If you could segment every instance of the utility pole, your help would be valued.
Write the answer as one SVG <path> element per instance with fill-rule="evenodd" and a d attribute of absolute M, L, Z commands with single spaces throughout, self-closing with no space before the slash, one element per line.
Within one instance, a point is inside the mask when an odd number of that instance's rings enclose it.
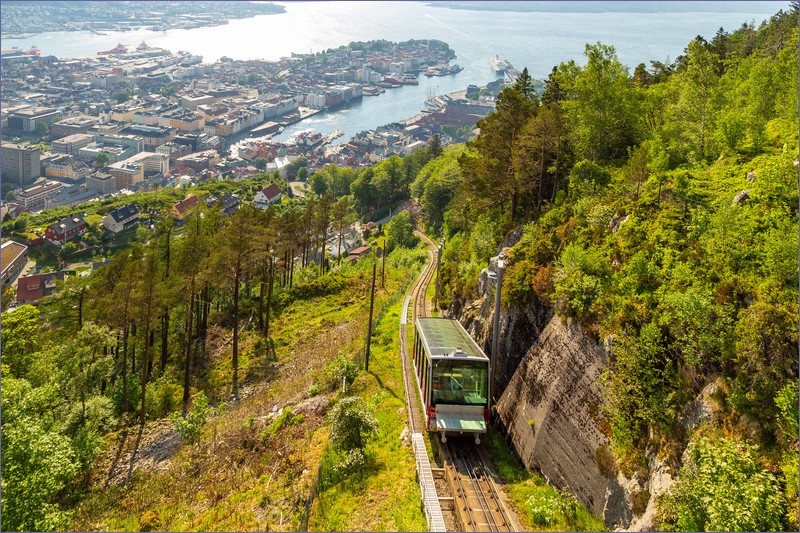
<path fill-rule="evenodd" d="M 490 279 L 496 279 L 495 300 L 492 340 L 492 348 L 490 357 L 489 380 L 489 390 L 490 408 L 493 401 L 492 395 L 493 393 L 493 384 L 497 357 L 498 355 L 499 331 L 500 306 L 502 281 L 505 255 L 501 252 L 498 258 L 497 265 L 497 272 L 495 276 L 489 275 Z"/>
<path fill-rule="evenodd" d="M 383 252 L 382 257 L 382 262 L 381 287 L 383 290 L 384 286 L 385 266 L 385 262 L 386 256 L 388 252 L 387 243 L 387 237 L 385 237 L 384 240 Z"/>
<path fill-rule="evenodd" d="M 374 298 L 376 275 L 376 271 L 377 263 L 373 263 L 372 284 L 370 302 L 370 306 L 368 328 L 366 343 L 365 360 L 365 372 L 368 372 L 369 368 L 370 342 L 371 342 L 372 326 L 374 303 Z"/>
<path fill-rule="evenodd" d="M 437 268 L 436 273 L 435 292 L 433 304 L 433 309 L 438 311 L 438 307 L 440 287 L 440 279 L 439 274 L 441 266 L 441 255 L 443 243 L 443 240 L 440 240 L 438 245 L 437 252 Z"/>

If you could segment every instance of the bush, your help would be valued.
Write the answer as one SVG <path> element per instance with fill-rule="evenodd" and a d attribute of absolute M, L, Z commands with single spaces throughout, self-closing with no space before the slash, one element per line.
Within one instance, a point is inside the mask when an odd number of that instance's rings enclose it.
<path fill-rule="evenodd" d="M 334 390 L 341 385 L 342 379 L 344 375 L 348 386 L 354 382 L 358 370 L 357 365 L 344 354 L 340 352 L 335 359 L 320 369 L 314 372 L 314 381 L 317 388 L 316 392 L 312 394 L 310 389 L 309 394 L 313 396 L 320 392 L 326 392 Z"/>
<path fill-rule="evenodd" d="M 330 439 L 334 449 L 343 452 L 348 452 L 352 450 L 363 450 L 368 440 L 377 434 L 379 427 L 378 422 L 373 413 L 374 410 L 359 397 L 345 397 L 338 402 L 331 411 L 332 427 L 330 433 Z"/>
<path fill-rule="evenodd" d="M 145 400 L 145 408 L 146 416 L 151 419 L 157 419 L 165 416 L 172 412 L 181 405 L 182 397 L 182 390 L 180 386 L 171 382 L 166 374 L 160 377 L 149 385 L 149 390 Z"/>
<path fill-rule="evenodd" d="M 296 285 L 288 292 L 289 297 L 288 302 L 299 299 L 304 299 L 335 294 L 343 290 L 347 284 L 344 276 L 337 272 L 332 272 L 316 279 Z"/>
<path fill-rule="evenodd" d="M 782 520 L 786 513 L 780 485 L 773 474 L 764 468 L 757 456 L 757 447 L 725 438 L 712 439 L 704 437 L 688 447 L 688 459 L 681 468 L 678 480 L 671 491 L 664 499 L 660 511 L 668 522 L 674 521 L 674 526 L 683 531 L 775 531 L 785 529 Z"/>
<path fill-rule="evenodd" d="M 184 419 L 181 413 L 173 413 L 171 416 L 173 422 L 182 439 L 188 443 L 192 444 L 198 441 L 206 424 L 210 410 L 207 399 L 204 392 L 201 392 L 195 401 L 193 406 Z"/>

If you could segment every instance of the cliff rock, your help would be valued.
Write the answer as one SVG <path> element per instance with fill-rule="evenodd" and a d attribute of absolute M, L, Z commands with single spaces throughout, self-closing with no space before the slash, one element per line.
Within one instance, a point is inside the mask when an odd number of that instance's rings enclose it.
<path fill-rule="evenodd" d="M 527 351 L 496 406 L 498 416 L 512 444 L 527 469 L 540 471 L 549 483 L 569 490 L 596 515 L 601 516 L 609 527 L 627 527 L 633 517 L 625 489 L 616 477 L 609 480 L 601 472 L 596 460 L 598 449 L 609 444 L 608 438 L 602 431 L 602 407 L 605 402 L 600 382 L 606 362 L 603 350 L 575 325 L 565 323 L 559 316 L 553 316 L 535 344 Z"/>

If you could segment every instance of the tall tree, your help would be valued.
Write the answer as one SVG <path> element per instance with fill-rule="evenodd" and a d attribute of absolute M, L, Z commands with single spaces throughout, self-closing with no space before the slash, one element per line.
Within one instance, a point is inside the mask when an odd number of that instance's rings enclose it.
<path fill-rule="evenodd" d="M 582 69 L 563 69 L 567 75 L 559 77 L 560 82 L 570 96 L 563 105 L 570 123 L 574 144 L 579 155 L 589 160 L 599 160 L 623 157 L 626 153 L 628 147 L 634 145 L 639 135 L 638 115 L 632 85 L 625 66 L 621 64 L 613 47 L 599 43 L 593 45 L 587 44 L 584 53 L 587 58 L 587 63 Z"/>
<path fill-rule="evenodd" d="M 700 159 L 705 159 L 708 154 L 709 133 L 718 109 L 717 90 L 719 83 L 717 72 L 717 60 L 713 53 L 709 50 L 707 44 L 699 39 L 695 39 L 689 44 L 685 71 L 679 74 L 679 98 L 676 119 L 681 122 L 680 127 L 683 132 L 680 136 L 689 140 L 689 152 Z"/>
<path fill-rule="evenodd" d="M 246 206 L 233 213 L 217 236 L 218 245 L 214 260 L 216 270 L 220 275 L 221 280 L 225 280 L 231 291 L 233 298 L 232 318 L 233 324 L 232 370 L 232 394 L 234 399 L 238 399 L 239 314 L 240 289 L 245 273 L 249 270 L 251 257 L 256 247 L 253 229 L 257 222 L 258 212 L 256 207 Z"/>
<path fill-rule="evenodd" d="M 137 317 L 137 322 L 144 327 L 144 347 L 141 362 L 141 398 L 140 423 L 144 425 L 146 416 L 145 407 L 146 388 L 150 369 L 150 354 L 152 325 L 161 306 L 160 301 L 162 297 L 162 269 L 159 256 L 152 252 L 141 255 L 140 265 L 141 273 L 135 299 L 135 306 Z"/>
<path fill-rule="evenodd" d="M 206 272 L 207 262 L 211 244 L 207 230 L 204 226 L 208 223 L 202 215 L 207 212 L 201 208 L 191 216 L 184 228 L 184 235 L 180 242 L 177 260 L 177 268 L 184 281 L 183 285 L 184 289 L 187 308 L 187 331 L 185 352 L 183 404 L 183 410 L 184 416 L 188 410 L 190 395 L 191 370 L 195 337 L 192 331 L 196 299 L 205 282 L 204 276 Z"/>
<path fill-rule="evenodd" d="M 514 88 L 529 100 L 534 101 L 538 103 L 538 98 L 535 92 L 533 80 L 528 71 L 527 67 L 524 67 L 514 84 Z"/>
<path fill-rule="evenodd" d="M 536 112 L 536 105 L 512 87 L 505 87 L 498 96 L 495 111 L 477 123 L 482 133 L 472 144 L 474 151 L 464 153 L 459 159 L 466 186 L 476 200 L 486 206 L 505 207 L 512 222 L 516 219 L 519 198 L 525 185 L 520 181 L 513 164 L 513 147 L 523 127 Z"/>

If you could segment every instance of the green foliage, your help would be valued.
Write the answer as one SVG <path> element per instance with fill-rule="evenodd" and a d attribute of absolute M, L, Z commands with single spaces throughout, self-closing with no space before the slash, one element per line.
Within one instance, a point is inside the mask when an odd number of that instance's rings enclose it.
<path fill-rule="evenodd" d="M 775 397 L 774 403 L 778 411 L 777 421 L 781 437 L 787 444 L 791 444 L 797 441 L 799 428 L 798 427 L 798 382 L 795 380 L 789 380 L 778 392 Z"/>
<path fill-rule="evenodd" d="M 38 334 L 41 325 L 38 308 L 27 304 L 21 306 L 10 312 L 2 314 L 2 334 L 3 364 L 7 365 L 12 376 L 21 377 L 27 374 L 33 355 L 40 347 L 41 338 Z"/>
<path fill-rule="evenodd" d="M 195 400 L 192 408 L 184 417 L 179 413 L 172 413 L 171 419 L 182 439 L 189 444 L 195 444 L 201 437 L 211 410 L 208 406 L 208 401 L 204 392 L 201 392 Z"/>
<path fill-rule="evenodd" d="M 295 415 L 290 407 L 285 407 L 270 425 L 264 430 L 260 436 L 262 440 L 265 440 L 275 436 L 280 430 L 287 426 L 296 425 L 302 422 L 305 417 L 301 414 Z"/>
<path fill-rule="evenodd" d="M 611 423 L 615 441 L 626 448 L 638 448 L 646 437 L 646 429 L 651 428 L 663 431 L 667 430 L 673 422 L 679 398 L 676 386 L 675 366 L 666 348 L 664 339 L 657 324 L 650 323 L 642 327 L 638 335 L 628 334 L 622 335 L 613 347 L 613 372 L 608 372 L 605 376 L 612 418 Z"/>
<path fill-rule="evenodd" d="M 315 394 L 321 392 L 328 392 L 336 389 L 341 386 L 343 376 L 347 385 L 351 385 L 354 381 L 356 377 L 358 368 L 354 361 L 345 354 L 339 351 L 335 360 L 331 361 L 322 368 L 314 372 L 313 376 L 315 388 Z"/>
<path fill-rule="evenodd" d="M 542 491 L 536 493 L 529 498 L 526 503 L 528 513 L 533 524 L 539 527 L 547 528 L 556 524 L 560 519 L 564 519 L 568 524 L 572 525 L 575 523 L 580 505 L 572 494 L 567 491 L 560 491 L 546 492 Z"/>
<path fill-rule="evenodd" d="M 678 480 L 662 507 L 662 511 L 679 531 L 773 531 L 782 530 L 784 526 L 785 502 L 782 497 L 780 486 L 774 475 L 764 468 L 757 456 L 757 447 L 725 438 L 712 439 L 704 437 L 689 446 L 689 458 L 681 469 Z"/>
<path fill-rule="evenodd" d="M 605 281 L 610 274 L 608 262 L 601 250 L 594 248 L 584 248 L 577 244 L 570 244 L 564 250 L 557 264 L 558 268 L 554 278 L 555 288 L 555 294 L 562 309 L 569 314 L 581 317 L 588 313 L 592 304 L 600 295 Z"/>
<path fill-rule="evenodd" d="M 363 451 L 369 439 L 373 438 L 378 433 L 379 425 L 373 413 L 374 409 L 359 397 L 351 396 L 340 399 L 331 410 L 329 416 L 332 422 L 330 433 L 330 440 L 334 449 L 345 454 L 352 450 Z"/>
<path fill-rule="evenodd" d="M 154 420 L 161 418 L 168 415 L 174 411 L 180 406 L 182 391 L 180 387 L 170 379 L 170 377 L 165 373 L 153 382 L 148 384 L 148 393 L 145 399 L 145 409 L 147 418 Z"/>
<path fill-rule="evenodd" d="M 414 234 L 414 221 L 412 215 L 407 211 L 402 211 L 396 215 L 387 223 L 385 229 L 391 246 L 399 246 L 405 248 L 413 248 L 417 245 L 418 239 Z"/>
<path fill-rule="evenodd" d="M 287 296 L 287 303 L 296 300 L 302 300 L 339 293 L 347 286 L 346 278 L 337 272 L 333 272 L 315 279 L 297 284 L 288 291 Z"/>
<path fill-rule="evenodd" d="M 4 531 L 32 531 L 65 530 L 68 524 L 69 514 L 51 501 L 80 471 L 80 461 L 69 438 L 55 429 L 44 426 L 42 417 L 38 414 L 30 385 L 27 381 L 8 376 L 4 370 L 2 403 L 3 419 L 3 454 L 2 487 L 3 527 Z"/>

